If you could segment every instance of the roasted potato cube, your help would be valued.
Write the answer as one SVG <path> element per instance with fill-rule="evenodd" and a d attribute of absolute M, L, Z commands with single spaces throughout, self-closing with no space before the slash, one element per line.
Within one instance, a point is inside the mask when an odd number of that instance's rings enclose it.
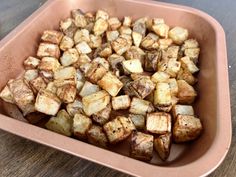
<path fill-rule="evenodd" d="M 91 83 L 87 81 L 86 80 L 80 92 L 79 93 L 80 96 L 82 97 L 90 95 L 99 91 L 100 90 L 99 86 Z"/>
<path fill-rule="evenodd" d="M 142 35 L 140 33 L 133 31 L 132 33 L 132 37 L 134 45 L 137 47 L 139 47 L 139 46 L 141 43 L 142 39 Z"/>
<path fill-rule="evenodd" d="M 55 94 L 56 94 L 57 90 L 57 88 L 54 82 L 49 82 L 46 87 L 46 91 L 47 90 Z"/>
<path fill-rule="evenodd" d="M 144 67 L 145 71 L 157 71 L 158 62 L 160 61 L 161 57 L 161 52 L 159 51 L 149 51 L 151 52 L 146 52 L 145 58 L 144 61 Z"/>
<path fill-rule="evenodd" d="M 126 60 L 125 59 L 124 57 L 116 54 L 113 54 L 108 57 L 108 61 L 110 65 L 112 70 L 116 73 L 116 76 L 118 76 L 123 73 L 122 61 Z"/>
<path fill-rule="evenodd" d="M 177 60 L 177 59 L 179 52 L 179 46 L 169 46 L 171 47 L 166 48 L 168 49 L 162 50 L 162 59 L 165 60 L 173 59 Z"/>
<path fill-rule="evenodd" d="M 131 138 L 131 156 L 137 159 L 143 160 L 145 161 L 149 161 L 151 160 L 153 155 L 152 156 L 153 150 L 153 145 L 154 137 L 151 135 L 140 132 L 133 131 Z"/>
<path fill-rule="evenodd" d="M 79 29 L 75 32 L 74 39 L 74 43 L 77 44 L 83 42 L 88 42 L 86 43 L 90 42 L 90 38 L 89 31 L 86 29 Z"/>
<path fill-rule="evenodd" d="M 76 69 L 73 67 L 63 67 L 65 68 L 61 68 L 56 71 L 55 71 L 54 75 L 54 79 L 57 80 L 62 80 L 71 79 L 75 79 L 76 77 Z"/>
<path fill-rule="evenodd" d="M 90 95 L 86 96 L 82 98 L 83 108 L 86 115 L 91 116 L 91 115 L 96 113 L 104 109 L 108 105 L 110 101 L 110 97 L 108 93 L 107 92 L 103 90 L 104 91 L 99 91 Z"/>
<path fill-rule="evenodd" d="M 35 111 L 34 105 L 35 99 L 34 95 L 32 91 L 29 87 L 25 80 L 20 78 L 21 79 L 11 80 L 9 81 L 7 85 L 8 85 L 9 89 L 12 94 L 14 99 L 14 103 L 18 106 L 23 113 L 24 116 L 30 113 Z"/>
<path fill-rule="evenodd" d="M 180 45 L 183 44 L 184 41 L 187 40 L 188 36 L 188 30 L 184 28 L 176 26 L 177 27 L 172 28 L 169 32 L 169 36 L 173 41 L 175 43 Z"/>
<path fill-rule="evenodd" d="M 117 39 L 111 42 L 112 47 L 117 54 L 120 55 L 121 55 L 127 51 L 130 47 L 128 43 L 127 39 L 126 39 L 123 37 L 118 37 Z"/>
<path fill-rule="evenodd" d="M 77 10 L 72 10 L 71 12 L 72 16 L 74 19 L 75 25 L 80 28 L 83 28 L 87 25 L 87 21 L 85 17 L 83 12 L 79 9 L 75 9 Z"/>
<path fill-rule="evenodd" d="M 43 78 L 39 76 L 39 77 L 36 78 L 30 81 L 29 83 L 31 87 L 33 92 L 36 94 L 37 94 L 40 89 L 45 89 L 47 85 L 43 79 Z"/>
<path fill-rule="evenodd" d="M 108 27 L 108 23 L 106 19 L 105 21 L 103 18 L 98 18 L 98 20 L 97 18 L 93 28 L 93 31 L 96 36 L 101 35 L 106 31 L 107 31 Z"/>
<path fill-rule="evenodd" d="M 73 100 L 75 101 L 66 105 L 66 109 L 68 113 L 71 117 L 72 117 L 76 116 L 74 115 L 78 113 L 78 114 L 82 113 L 81 114 L 85 113 L 83 111 L 83 105 L 80 99 L 76 98 L 78 99 Z"/>
<path fill-rule="evenodd" d="M 85 74 L 87 74 L 90 68 L 91 66 L 92 68 L 92 63 L 85 63 L 83 64 L 79 67 L 81 71 Z"/>
<path fill-rule="evenodd" d="M 41 40 L 45 42 L 47 42 L 59 45 L 63 37 L 63 33 L 59 32 L 60 31 L 50 30 L 46 30 L 45 32 L 44 30 L 42 37 L 41 35 Z"/>
<path fill-rule="evenodd" d="M 199 45 L 196 39 L 189 39 L 183 42 L 185 43 L 183 45 L 184 49 L 194 48 L 198 48 L 199 46 Z"/>
<path fill-rule="evenodd" d="M 99 48 L 97 48 L 94 54 L 94 57 L 97 57 L 98 56 L 107 58 L 108 57 L 112 54 L 112 49 L 110 43 L 106 43 L 102 44 Z"/>
<path fill-rule="evenodd" d="M 172 114 L 175 122 L 175 118 L 176 119 L 178 115 L 189 115 L 194 116 L 194 111 L 192 106 L 190 105 L 181 105 L 177 104 L 179 105 L 174 105 L 172 108 Z"/>
<path fill-rule="evenodd" d="M 130 78 L 133 80 L 137 80 L 141 78 L 148 79 L 150 79 L 150 73 L 146 72 L 142 72 L 144 73 L 136 73 L 130 74 Z"/>
<path fill-rule="evenodd" d="M 38 77 L 39 74 L 37 69 L 29 69 L 31 70 L 26 70 L 24 74 L 24 79 L 29 82 L 30 81 Z"/>
<path fill-rule="evenodd" d="M 94 58 L 92 62 L 92 63 L 96 63 L 100 64 L 108 71 L 110 67 L 109 63 L 105 58 L 97 57 L 98 58 Z"/>
<path fill-rule="evenodd" d="M 131 36 L 132 32 L 131 28 L 126 26 L 121 26 L 119 29 L 120 36 L 121 35 L 127 35 Z"/>
<path fill-rule="evenodd" d="M 117 143 L 123 140 L 129 136 L 130 135 L 126 133 L 124 128 L 122 124 L 119 119 L 116 118 L 111 121 L 107 122 L 103 127 L 104 130 L 107 136 L 110 143 L 113 144 Z"/>
<path fill-rule="evenodd" d="M 84 14 L 85 17 L 88 23 L 93 23 L 95 20 L 95 16 L 92 12 L 88 12 Z"/>
<path fill-rule="evenodd" d="M 12 93 L 7 85 L 1 90 L 0 94 L 0 98 L 4 100 L 5 102 L 12 103 L 13 105 L 14 101 L 13 94 Z"/>
<path fill-rule="evenodd" d="M 81 42 L 76 45 L 76 49 L 78 50 L 79 54 L 88 54 L 92 52 L 92 50 L 88 44 L 89 43 L 82 41 L 84 42 Z"/>
<path fill-rule="evenodd" d="M 37 68 L 40 62 L 40 60 L 34 57 L 29 56 L 24 62 L 24 68 L 27 69 L 33 69 Z"/>
<path fill-rule="evenodd" d="M 108 104 L 104 109 L 92 115 L 92 119 L 97 123 L 101 125 L 103 125 L 107 122 L 108 122 L 110 117 L 111 111 L 111 104 Z"/>
<path fill-rule="evenodd" d="M 179 72 L 178 71 L 177 79 L 180 80 L 185 80 L 188 84 L 193 85 L 197 82 L 197 80 L 188 70 L 184 69 L 181 68 Z"/>
<path fill-rule="evenodd" d="M 106 37 L 108 42 L 110 42 L 116 40 L 119 36 L 119 32 L 116 30 L 112 31 L 106 31 Z"/>
<path fill-rule="evenodd" d="M 157 42 L 159 38 L 156 34 L 153 33 L 149 33 L 146 37 L 143 38 L 141 44 L 140 44 L 142 48 L 143 48 L 148 50 L 157 49 L 159 46 L 158 42 Z"/>
<path fill-rule="evenodd" d="M 68 84 L 76 86 L 74 85 L 76 85 L 75 80 L 76 79 L 69 79 L 65 80 L 61 79 L 57 79 L 59 80 L 55 80 L 53 81 L 54 85 L 56 88 L 61 87 Z"/>
<path fill-rule="evenodd" d="M 64 51 L 65 51 L 72 48 L 74 46 L 74 42 L 73 39 L 67 36 L 64 36 L 61 41 L 60 45 L 60 49 Z"/>
<path fill-rule="evenodd" d="M 134 97 L 133 98 L 131 102 L 131 105 L 129 111 L 129 112 L 133 114 L 137 114 L 146 115 L 146 114 L 154 111 L 154 108 L 151 102 L 144 100 Z"/>
<path fill-rule="evenodd" d="M 104 147 L 104 148 L 107 147 L 108 141 L 108 140 L 105 133 L 103 131 L 102 127 L 96 125 L 92 125 L 90 129 L 87 132 L 88 142 L 97 146 Z"/>
<path fill-rule="evenodd" d="M 126 136 L 129 136 L 132 132 L 132 131 L 136 129 L 134 124 L 133 123 L 131 119 L 123 116 L 117 116 L 116 119 L 118 119 L 121 123 L 125 131 Z"/>
<path fill-rule="evenodd" d="M 102 44 L 102 40 L 101 36 L 96 36 L 92 34 L 90 34 L 90 40 L 88 44 L 89 44 L 90 48 L 92 48 L 92 49 L 100 47 Z"/>
<path fill-rule="evenodd" d="M 158 23 L 160 24 L 155 24 L 152 26 L 152 30 L 158 35 L 162 37 L 167 38 L 168 37 L 169 27 L 169 26 L 164 23 Z"/>
<path fill-rule="evenodd" d="M 132 41 L 133 43 L 132 38 L 132 36 L 127 34 L 120 34 L 119 38 L 122 38 L 127 40 L 127 45 L 128 43 L 127 50 L 132 46 Z M 117 39 L 118 39 L 118 38 L 117 37 Z"/>
<path fill-rule="evenodd" d="M 138 79 L 134 80 L 131 84 L 131 85 L 134 89 L 135 93 L 136 96 L 143 99 L 147 96 L 155 89 L 155 85 L 154 84 L 150 79 L 150 78 L 145 77 L 141 77 Z"/>
<path fill-rule="evenodd" d="M 58 45 L 49 43 L 40 43 L 39 48 L 38 46 L 37 56 L 41 58 L 44 57 L 52 57 L 59 58 L 60 56 L 60 49 Z"/>
<path fill-rule="evenodd" d="M 128 73 L 142 73 L 143 71 L 142 64 L 140 60 L 138 59 L 134 59 L 130 60 L 124 60 L 122 63 L 124 70 Z"/>
<path fill-rule="evenodd" d="M 84 64 L 92 62 L 90 61 L 92 60 L 88 57 L 89 56 L 85 54 L 81 54 L 78 59 L 76 63 L 75 62 L 73 66 L 76 68 L 80 68 L 80 66 L 84 65 Z"/>
<path fill-rule="evenodd" d="M 151 113 L 147 114 L 146 126 L 146 130 L 152 133 L 159 134 L 164 134 L 170 132 L 171 132 L 171 118 L 170 114 L 162 112 L 154 112 L 156 113 Z"/>
<path fill-rule="evenodd" d="M 197 95 L 197 94 L 193 87 L 186 82 L 187 81 L 182 80 L 178 80 L 177 82 L 179 90 L 178 91 L 177 97 L 179 98 L 179 103 L 185 104 L 189 104 L 193 103 Z"/>
<path fill-rule="evenodd" d="M 189 72 L 193 74 L 199 71 L 198 67 L 197 67 L 193 61 L 187 56 L 183 57 L 179 60 L 181 61 L 181 66 L 185 69 L 189 71 Z"/>
<path fill-rule="evenodd" d="M 71 48 L 64 52 L 60 59 L 62 65 L 65 66 L 69 66 L 75 63 L 76 63 L 79 58 L 79 54 L 77 50 L 75 48 Z"/>
<path fill-rule="evenodd" d="M 64 21 L 60 21 L 60 30 L 67 36 L 71 38 L 73 38 L 74 34 L 77 29 L 76 25 L 75 24 L 73 19 L 69 18 L 65 19 Z"/>
<path fill-rule="evenodd" d="M 131 85 L 132 79 L 129 77 L 124 75 L 120 77 L 120 79 L 124 86 L 123 87 L 123 91 L 124 91 L 126 95 L 133 96 L 135 96 L 134 90 L 132 86 Z"/>
<path fill-rule="evenodd" d="M 116 96 L 122 87 L 123 87 L 123 83 L 114 75 L 110 72 L 107 72 L 102 78 L 102 79 L 98 81 L 98 85 L 103 89 L 107 91 L 111 96 Z"/>
<path fill-rule="evenodd" d="M 125 57 L 127 60 L 138 59 L 139 59 L 142 64 L 144 63 L 145 56 L 145 52 L 141 49 L 140 48 L 135 46 L 131 46 L 125 53 Z"/>
<path fill-rule="evenodd" d="M 139 19 L 134 22 L 132 26 L 133 26 L 133 31 L 139 33 L 144 37 L 145 37 L 146 33 L 147 28 L 146 30 L 146 26 L 145 22 L 146 24 L 146 19 L 144 18 L 140 19 Z"/>
<path fill-rule="evenodd" d="M 98 10 L 96 13 L 96 20 L 100 18 L 105 19 L 103 20 L 108 20 L 109 18 L 109 14 L 106 12 L 102 10 Z"/>
<path fill-rule="evenodd" d="M 177 59 L 172 59 L 174 58 L 170 59 L 169 60 L 167 64 L 167 67 L 165 71 L 167 73 L 172 77 L 176 77 L 181 67 L 181 62 L 177 61 L 175 60 Z"/>
<path fill-rule="evenodd" d="M 129 118 L 131 119 L 133 123 L 136 128 L 137 129 L 141 130 L 145 128 L 145 117 L 143 115 L 133 114 L 129 114 Z"/>
<path fill-rule="evenodd" d="M 39 70 L 48 71 L 53 73 L 54 72 L 59 69 L 60 65 L 61 66 L 57 59 L 53 57 L 43 57 L 41 60 L 41 61 L 38 67 Z"/>
<path fill-rule="evenodd" d="M 109 29 L 113 30 L 117 30 L 121 25 L 121 23 L 117 17 L 112 17 L 109 19 L 108 20 Z"/>
<path fill-rule="evenodd" d="M 168 83 L 157 83 L 156 85 L 156 89 L 154 93 L 154 104 L 157 109 L 161 111 L 168 112 L 170 111 L 172 103 L 171 100 L 171 94 L 170 87 Z"/>
<path fill-rule="evenodd" d="M 66 84 L 62 86 L 57 89 L 57 96 L 63 101 L 61 102 L 67 103 L 71 103 L 75 100 L 76 94 L 76 86 L 71 84 Z"/>
<path fill-rule="evenodd" d="M 200 48 L 188 48 L 190 49 L 185 49 L 184 54 L 190 58 L 195 64 L 198 62 L 198 58 L 200 53 Z"/>
<path fill-rule="evenodd" d="M 201 133 L 203 128 L 202 129 L 202 125 L 200 119 L 197 118 L 193 116 L 189 115 L 178 115 L 173 128 L 173 140 L 177 143 L 185 142 L 193 140 L 197 138 Z"/>
<path fill-rule="evenodd" d="M 49 115 L 56 115 L 60 107 L 61 103 L 60 99 L 54 94 L 51 92 L 50 91 L 41 89 L 38 93 L 36 99 L 35 105 L 35 109 L 39 112 Z"/>
<path fill-rule="evenodd" d="M 57 116 L 55 117 L 51 117 L 47 123 L 45 124 L 46 128 L 53 131 L 66 136 L 71 136 L 72 134 L 72 119 L 65 110 L 60 110 L 57 114 Z"/>
<path fill-rule="evenodd" d="M 131 101 L 129 96 L 127 95 L 121 95 L 119 96 L 113 97 L 112 100 L 112 107 L 114 110 L 127 109 L 129 108 L 130 104 Z"/>
<path fill-rule="evenodd" d="M 107 71 L 106 68 L 103 67 L 102 64 L 99 64 L 95 62 L 93 62 L 91 66 L 88 70 L 85 75 L 92 83 L 96 83 L 105 75 Z"/>
<path fill-rule="evenodd" d="M 123 26 L 127 26 L 130 27 L 132 22 L 132 18 L 129 16 L 125 16 L 123 20 Z"/>
<path fill-rule="evenodd" d="M 178 85 L 176 79 L 172 78 L 171 78 L 169 79 L 168 79 L 167 83 L 168 83 L 170 88 L 171 96 L 176 96 L 178 93 Z"/>
<path fill-rule="evenodd" d="M 159 39 L 158 41 L 159 45 L 159 49 L 167 49 L 173 42 L 173 40 L 168 38 L 166 39 Z"/>
<path fill-rule="evenodd" d="M 168 80 L 170 77 L 170 75 L 164 72 L 160 71 L 159 71 L 155 73 L 154 73 L 151 78 L 152 82 L 156 83 L 160 82 L 164 82 L 168 81 Z"/>
<path fill-rule="evenodd" d="M 157 152 L 159 156 L 163 161 L 167 160 L 168 156 L 169 157 L 171 145 L 171 135 L 170 133 L 166 133 L 166 134 L 161 135 L 158 137 L 154 139 L 154 148 Z"/>
<path fill-rule="evenodd" d="M 74 118 L 73 119 L 73 132 L 76 137 L 80 139 L 86 139 L 87 135 L 86 137 L 87 130 L 88 131 L 92 125 L 92 120 L 88 117 L 82 114 L 75 114 Z"/>

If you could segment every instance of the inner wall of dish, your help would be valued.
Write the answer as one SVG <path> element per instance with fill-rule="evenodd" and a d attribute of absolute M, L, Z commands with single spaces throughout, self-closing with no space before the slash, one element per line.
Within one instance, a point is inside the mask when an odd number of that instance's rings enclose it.
<path fill-rule="evenodd" d="M 201 48 L 200 61 L 199 65 L 201 70 L 198 76 L 198 81 L 197 88 L 199 96 L 194 108 L 197 116 L 199 116 L 203 123 L 204 129 L 202 136 L 198 140 L 188 144 L 173 144 L 170 156 L 167 162 L 164 163 L 155 155 L 151 163 L 154 164 L 172 166 L 181 166 L 194 161 L 206 153 L 213 143 L 217 130 L 217 109 L 216 66 L 216 35 L 212 26 L 204 19 L 189 12 L 178 9 L 173 9 L 157 5 L 145 5 L 140 2 L 135 3 L 128 1 L 111 1 L 82 0 L 80 1 L 73 0 L 69 1 L 54 1 L 53 5 L 44 10 L 48 13 L 43 12 L 38 15 L 24 30 L 19 32 L 4 48 L 0 49 L 0 56 L 1 64 L 0 71 L 1 75 L 0 80 L 0 88 L 2 89 L 9 79 L 15 78 L 23 72 L 23 60 L 30 55 L 35 56 L 42 32 L 47 29 L 58 29 L 59 21 L 69 16 L 72 9 L 80 8 L 84 11 L 91 11 L 96 12 L 99 8 L 108 11 L 111 16 L 115 16 L 122 17 L 127 15 L 136 18 L 146 16 L 164 18 L 167 24 L 171 26 L 181 26 L 187 28 L 190 33 L 190 37 L 196 38 L 199 42 Z M 0 100 L 0 111 L 1 113 L 15 118 L 21 121 L 25 120 L 17 108 L 9 104 L 4 103 Z M 128 142 L 125 142 L 115 146 L 110 150 L 128 156 L 129 152 Z M 55 14 L 55 9 L 61 9 L 56 12 Z"/>

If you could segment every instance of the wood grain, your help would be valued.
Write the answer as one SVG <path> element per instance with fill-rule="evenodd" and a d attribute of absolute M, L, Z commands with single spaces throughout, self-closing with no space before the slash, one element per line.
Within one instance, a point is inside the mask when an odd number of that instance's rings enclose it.
<path fill-rule="evenodd" d="M 92 176 L 117 177 L 128 177 L 128 175 L 88 161 L 53 149 L 27 140 L 0 130 L 0 177 L 14 176 L 21 177 L 28 177 L 32 176 L 41 177 L 47 177 L 86 176 L 94 177 Z M 225 1 L 217 0 L 213 1 L 209 0 L 163 0 L 164 2 L 168 2 L 191 6 L 202 10 L 213 16 L 215 18 L 221 23 L 225 30 L 227 39 L 230 85 L 233 133 L 231 148 L 226 158 L 219 168 L 210 175 L 210 177 L 235 176 L 236 172 L 236 114 L 236 64 L 236 22 L 235 24 L 236 15 L 235 11 L 236 7 L 236 1 L 230 0 L 223 0 Z M 0 40 L 47 0 L 1 0 L 0 7 Z"/>

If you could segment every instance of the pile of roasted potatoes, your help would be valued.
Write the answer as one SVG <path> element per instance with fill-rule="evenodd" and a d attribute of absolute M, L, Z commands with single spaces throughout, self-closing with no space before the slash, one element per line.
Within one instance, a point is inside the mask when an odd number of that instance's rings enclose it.
<path fill-rule="evenodd" d="M 172 28 L 165 23 L 164 19 L 143 17 L 135 20 L 128 16 L 121 19 L 109 16 L 107 12 L 99 10 L 95 13 L 84 13 L 80 10 L 72 10 L 71 17 L 60 21 L 60 30 L 47 30 L 43 32 L 36 56 L 30 56 L 23 62 L 25 70 L 24 75 L 16 79 L 11 79 L 1 91 L 0 96 L 4 101 L 17 105 L 27 119 L 32 123 L 38 122 L 40 118 L 51 117 L 44 126 L 48 129 L 67 136 L 72 136 L 95 145 L 106 148 L 126 139 L 130 141 L 130 156 L 145 161 L 151 161 L 154 149 L 163 161 L 169 157 L 172 142 L 179 143 L 191 141 L 199 137 L 202 131 L 202 124 L 199 118 L 195 116 L 192 104 L 197 96 L 194 86 L 197 81 L 196 75 L 199 71 L 198 64 L 200 49 L 197 40 L 188 38 L 189 34 L 187 29 L 177 26 Z"/>

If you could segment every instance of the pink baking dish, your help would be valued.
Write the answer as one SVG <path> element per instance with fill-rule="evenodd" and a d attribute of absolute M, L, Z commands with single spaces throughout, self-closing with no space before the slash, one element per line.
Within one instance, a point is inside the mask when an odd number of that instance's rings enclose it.
<path fill-rule="evenodd" d="M 199 81 L 197 87 L 200 96 L 195 106 L 196 113 L 202 120 L 204 127 L 204 131 L 201 137 L 195 142 L 185 145 L 173 145 L 171 151 L 171 155 L 168 161 L 164 163 L 154 157 L 151 163 L 142 162 L 128 157 L 128 149 L 125 143 L 119 145 L 109 150 L 102 149 L 78 140 L 63 136 L 40 127 L 28 123 L 15 106 L 0 101 L 0 128 L 9 132 L 31 140 L 97 163 L 101 164 L 126 173 L 137 176 L 155 177 L 160 176 L 206 176 L 219 166 L 226 155 L 230 146 L 232 130 L 231 126 L 230 99 L 228 83 L 227 57 L 224 31 L 219 23 L 214 19 L 208 15 L 198 10 L 192 8 L 169 4 L 151 1 L 117 0 L 106 0 L 102 1 L 94 0 L 49 0 L 39 9 L 0 42 L 0 89 L 2 89 L 9 79 L 19 76 L 23 71 L 23 60 L 30 55 L 35 55 L 41 34 L 45 29 L 58 29 L 59 21 L 69 16 L 72 9 L 80 8 L 84 11 L 94 11 L 101 9 L 108 11 L 112 15 L 121 17 L 129 15 L 135 18 L 146 16 L 164 18 L 167 24 L 174 26 L 181 26 L 189 29 L 190 36 L 196 38 L 199 42 L 201 47 L 200 64 L 201 71 L 198 76 Z"/>

